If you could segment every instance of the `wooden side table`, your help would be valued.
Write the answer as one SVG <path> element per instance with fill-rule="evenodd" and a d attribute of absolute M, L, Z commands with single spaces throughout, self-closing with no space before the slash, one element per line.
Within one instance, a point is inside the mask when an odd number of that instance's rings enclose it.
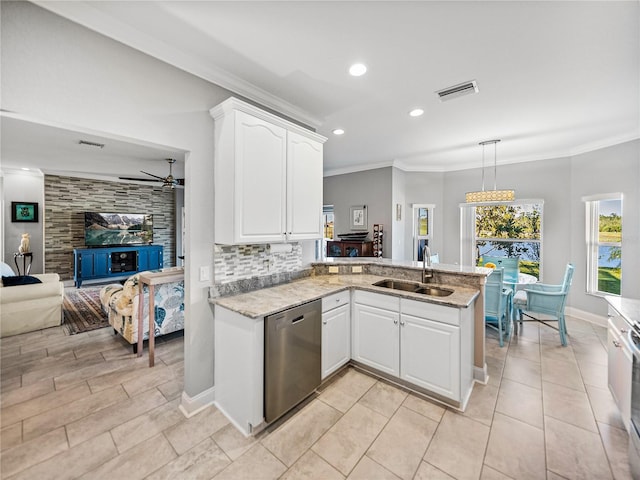
<path fill-rule="evenodd" d="M 137 357 L 142 356 L 143 344 L 143 323 L 144 301 L 144 291 L 143 286 L 146 284 L 149 288 L 149 337 L 148 341 L 149 353 L 149 367 L 154 367 L 155 319 L 155 309 L 154 305 L 155 295 L 155 286 L 166 283 L 178 282 L 184 280 L 184 268 L 172 268 L 170 269 L 153 272 L 143 272 L 139 274 L 139 292 L 138 315 L 138 336 Z"/>
<path fill-rule="evenodd" d="M 29 275 L 32 263 L 33 252 L 28 252 L 26 253 L 14 253 L 14 262 L 16 266 L 18 275 L 22 276 Z M 18 260 L 19 258 L 22 258 L 22 274 Z M 28 258 L 28 264 L 26 263 Z"/>

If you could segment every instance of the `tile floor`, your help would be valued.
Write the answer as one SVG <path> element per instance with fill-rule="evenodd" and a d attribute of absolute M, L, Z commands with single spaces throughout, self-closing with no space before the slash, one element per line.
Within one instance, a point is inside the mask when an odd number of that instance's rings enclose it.
<path fill-rule="evenodd" d="M 183 385 L 183 338 L 158 344 L 156 367 L 148 369 L 146 356 L 139 359 L 109 328 L 70 337 L 62 326 L 1 340 L 1 477 L 7 479 L 282 479 L 517 479 L 544 478 L 629 479 L 626 433 L 607 387 L 606 329 L 573 319 L 569 320 L 570 346 L 562 348 L 554 330 L 531 323 L 503 349 L 499 347 L 492 331 L 487 330 L 487 361 L 491 378 L 487 385 L 476 385 L 465 414 L 442 407 L 350 368 L 293 412 L 252 440 L 242 437 L 213 406 L 187 420 L 177 409 Z"/>

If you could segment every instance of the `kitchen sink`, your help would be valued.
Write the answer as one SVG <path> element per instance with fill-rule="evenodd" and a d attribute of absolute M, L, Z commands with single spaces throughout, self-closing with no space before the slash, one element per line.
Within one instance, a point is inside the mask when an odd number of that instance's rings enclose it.
<path fill-rule="evenodd" d="M 399 290 L 433 296 L 444 297 L 451 295 L 453 290 L 406 281 L 386 279 L 372 284 L 375 286 L 397 290 Z"/>
<path fill-rule="evenodd" d="M 434 296 L 443 297 L 450 296 L 453 292 L 453 290 L 446 289 L 437 287 L 428 286 L 426 287 L 421 287 L 414 291 L 416 293 Z"/>
<path fill-rule="evenodd" d="M 397 290 L 401 290 L 405 291 L 414 292 L 422 286 L 413 282 L 403 281 L 390 279 L 386 279 L 381 281 L 374 283 L 374 286 L 378 286 Z"/>

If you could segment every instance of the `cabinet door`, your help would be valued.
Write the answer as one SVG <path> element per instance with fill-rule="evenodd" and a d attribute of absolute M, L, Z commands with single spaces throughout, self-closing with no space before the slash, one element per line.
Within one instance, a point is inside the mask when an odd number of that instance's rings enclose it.
<path fill-rule="evenodd" d="M 294 132 L 288 132 L 287 153 L 287 240 L 301 240 L 322 238 L 323 171 L 323 145 Z"/>
<path fill-rule="evenodd" d="M 137 251 L 137 267 L 138 271 L 143 271 L 152 270 L 158 267 L 153 266 L 150 260 L 153 259 L 155 251 L 150 248 L 142 248 Z"/>
<path fill-rule="evenodd" d="M 285 129 L 242 112 L 235 112 L 235 195 L 233 206 L 230 201 L 228 206 L 215 206 L 219 208 L 234 208 L 234 220 L 235 238 L 238 243 L 254 243 L 274 241 L 281 241 L 285 238 L 286 218 L 286 171 L 287 133 Z"/>
<path fill-rule="evenodd" d="M 350 306 L 346 304 L 322 314 L 322 380 L 348 362 L 350 358 L 351 339 L 350 336 Z"/>
<path fill-rule="evenodd" d="M 110 261 L 110 256 L 108 252 L 97 252 L 93 254 L 93 270 L 94 268 L 93 275 L 96 276 L 104 276 L 109 273 Z"/>
<path fill-rule="evenodd" d="M 94 254 L 86 252 L 83 252 L 78 255 L 80 255 L 80 271 L 81 275 L 79 276 L 83 279 L 89 279 L 95 275 L 94 270 Z"/>
<path fill-rule="evenodd" d="M 633 355 L 623 335 L 610 319 L 608 323 L 608 382 L 609 388 L 621 414 L 625 427 L 629 428 L 631 402 L 631 389 L 632 377 Z"/>
<path fill-rule="evenodd" d="M 402 314 L 400 321 L 400 377 L 404 380 L 456 401 L 460 401 L 460 331 L 458 327 L 410 315 Z"/>
<path fill-rule="evenodd" d="M 352 348 L 354 360 L 394 376 L 399 376 L 399 313 L 367 305 L 354 303 L 353 335 Z"/>

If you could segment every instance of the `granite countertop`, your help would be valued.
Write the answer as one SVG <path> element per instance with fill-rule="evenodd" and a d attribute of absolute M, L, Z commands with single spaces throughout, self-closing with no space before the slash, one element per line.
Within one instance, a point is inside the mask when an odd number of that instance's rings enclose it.
<path fill-rule="evenodd" d="M 606 301 L 619 313 L 632 325 L 636 324 L 640 324 L 640 300 L 623 297 L 613 296 L 605 296 Z"/>
<path fill-rule="evenodd" d="M 351 288 L 392 295 L 400 297 L 458 308 L 468 308 L 479 294 L 479 290 L 467 287 L 450 285 L 441 285 L 429 283 L 430 286 L 438 286 L 455 291 L 452 295 L 445 297 L 437 297 L 374 286 L 374 283 L 389 277 L 365 274 L 331 274 L 327 275 L 317 275 L 272 287 L 232 296 L 212 298 L 210 302 L 252 318 L 262 317 L 268 315 Z"/>

